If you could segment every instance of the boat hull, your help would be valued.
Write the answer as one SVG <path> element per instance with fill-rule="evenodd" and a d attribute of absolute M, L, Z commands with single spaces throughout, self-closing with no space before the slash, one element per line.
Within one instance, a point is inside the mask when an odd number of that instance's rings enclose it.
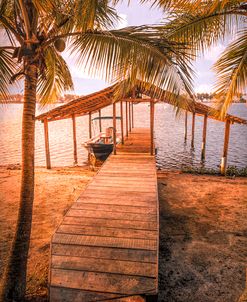
<path fill-rule="evenodd" d="M 87 145 L 89 152 L 94 154 L 97 160 L 103 161 L 107 159 L 108 156 L 112 153 L 113 149 L 113 144 L 106 144 L 92 143 Z"/>

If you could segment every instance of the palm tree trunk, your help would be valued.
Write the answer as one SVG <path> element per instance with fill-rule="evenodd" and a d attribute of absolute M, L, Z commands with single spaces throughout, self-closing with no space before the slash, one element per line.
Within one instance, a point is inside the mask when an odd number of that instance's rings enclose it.
<path fill-rule="evenodd" d="M 28 253 L 30 240 L 32 220 L 32 214 L 34 194 L 34 154 L 35 132 L 35 113 L 36 97 L 37 75 L 37 66 L 29 59 L 25 59 L 25 80 L 24 101 L 22 125 L 22 173 L 20 199 L 19 210 L 16 228 L 15 235 L 12 245 L 12 248 L 7 268 L 6 268 L 2 295 L 3 301 L 24 301 L 26 286 L 26 277 Z"/>

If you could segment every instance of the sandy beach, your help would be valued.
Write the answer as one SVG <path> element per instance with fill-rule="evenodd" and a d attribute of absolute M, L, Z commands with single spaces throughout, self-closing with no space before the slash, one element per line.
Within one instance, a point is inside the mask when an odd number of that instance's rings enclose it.
<path fill-rule="evenodd" d="M 159 301 L 173 302 L 177 301 L 192 302 L 223 302 L 246 301 L 243 295 L 240 299 L 245 287 L 247 250 L 247 178 L 228 179 L 223 177 L 185 174 L 174 172 L 158 172 L 159 195 L 160 205 L 160 252 L 159 275 Z M 95 174 L 87 166 L 71 168 L 54 168 L 50 171 L 43 168 L 36 168 L 35 202 L 34 203 L 33 222 L 28 269 L 27 297 L 29 301 L 47 301 L 47 281 L 49 258 L 50 239 L 56 228 L 62 220 L 64 214 L 69 208 Z M 0 262 L 1 275 L 6 263 L 13 236 L 17 216 L 20 184 L 20 170 L 8 170 L 3 166 L 0 170 Z"/>

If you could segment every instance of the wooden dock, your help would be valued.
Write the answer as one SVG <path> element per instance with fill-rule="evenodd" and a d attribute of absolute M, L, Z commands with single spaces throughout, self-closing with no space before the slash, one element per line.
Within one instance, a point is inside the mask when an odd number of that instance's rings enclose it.
<path fill-rule="evenodd" d="M 150 129 L 133 129 L 123 146 L 118 147 L 117 155 L 111 155 L 78 199 L 69 210 L 54 235 L 51 242 L 50 283 L 50 302 L 107 301 L 111 300 L 124 301 L 144 301 L 156 297 L 158 290 L 158 200 L 155 158 L 149 155 L 150 149 Z"/>

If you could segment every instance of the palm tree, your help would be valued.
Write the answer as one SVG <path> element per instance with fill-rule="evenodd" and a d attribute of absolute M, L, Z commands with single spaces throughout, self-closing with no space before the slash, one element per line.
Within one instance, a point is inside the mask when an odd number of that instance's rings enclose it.
<path fill-rule="evenodd" d="M 109 29 L 118 18 L 115 11 L 106 0 L 0 0 L 0 31 L 6 33 L 6 46 L 0 46 L 0 88 L 1 98 L 7 98 L 9 94 L 8 87 L 9 81 L 14 82 L 24 78 L 24 99 L 22 125 L 22 175 L 19 210 L 16 231 L 9 261 L 4 276 L 4 285 L 0 297 L 5 301 L 24 301 L 27 260 L 32 220 L 32 213 L 34 194 L 34 150 L 36 98 L 38 93 L 43 104 L 55 100 L 62 91 L 74 88 L 72 78 L 68 66 L 59 52 L 65 48 L 65 40 L 71 47 L 71 53 L 78 57 L 78 62 L 91 64 L 90 68 L 101 74 L 109 81 L 122 80 L 122 89 L 130 88 L 141 79 L 146 87 L 153 84 L 160 86 L 168 91 L 167 96 L 173 104 L 177 106 L 177 96 L 187 94 L 192 95 L 192 90 L 190 62 L 190 53 L 186 43 L 176 42 L 163 37 L 157 27 L 134 27 L 117 31 Z"/>
<path fill-rule="evenodd" d="M 196 56 L 199 52 L 203 52 L 211 46 L 216 44 L 220 40 L 224 41 L 226 37 L 234 36 L 234 40 L 228 46 L 220 58 L 216 62 L 214 66 L 217 76 L 215 87 L 215 95 L 218 100 L 216 104 L 220 112 L 221 117 L 224 117 L 234 97 L 246 93 L 247 79 L 247 32 L 246 28 L 247 16 L 247 5 L 243 1 L 235 0 L 192 0 L 180 0 L 176 1 L 170 0 L 154 0 L 152 5 L 157 5 L 170 11 L 171 21 L 163 26 L 164 34 L 170 41 L 179 41 L 185 43 L 190 44 L 192 53 Z"/>

